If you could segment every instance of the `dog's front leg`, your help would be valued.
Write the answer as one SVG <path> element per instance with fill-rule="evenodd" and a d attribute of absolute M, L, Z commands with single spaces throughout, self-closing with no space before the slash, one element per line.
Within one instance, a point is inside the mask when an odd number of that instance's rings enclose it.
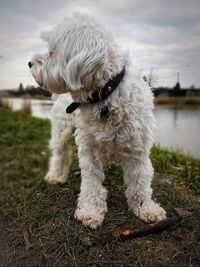
<path fill-rule="evenodd" d="M 51 157 L 49 163 L 49 169 L 45 177 L 46 181 L 51 184 L 62 184 L 66 182 L 68 177 L 68 174 L 71 162 L 71 150 L 68 141 L 71 135 L 73 129 L 73 125 L 71 125 L 72 118 L 70 116 L 66 116 L 65 109 L 66 105 L 62 110 L 61 106 L 62 102 L 59 100 L 57 100 L 53 107 L 52 111 L 51 122 L 52 129 L 51 134 L 51 139 L 49 145 L 51 152 Z"/>
<path fill-rule="evenodd" d="M 89 148 L 87 145 L 83 147 L 83 143 L 78 146 L 79 157 L 80 163 L 82 180 L 78 202 L 77 208 L 75 214 L 75 218 L 81 221 L 85 225 L 93 229 L 100 227 L 102 223 L 105 215 L 107 211 L 107 205 L 106 201 L 107 195 L 107 191 L 102 185 L 104 178 L 103 167 L 101 162 L 98 156 L 96 151 L 95 156 L 92 151 L 95 148 Z"/>
<path fill-rule="evenodd" d="M 152 200 L 152 192 L 151 183 L 154 171 L 151 162 L 149 158 L 145 157 L 141 157 L 141 159 L 137 159 L 127 160 L 127 162 L 124 162 L 123 168 L 124 170 L 124 181 L 127 187 L 126 192 L 127 201 L 130 209 L 142 220 L 147 222 L 160 221 L 166 218 L 166 214 L 165 210 Z"/>

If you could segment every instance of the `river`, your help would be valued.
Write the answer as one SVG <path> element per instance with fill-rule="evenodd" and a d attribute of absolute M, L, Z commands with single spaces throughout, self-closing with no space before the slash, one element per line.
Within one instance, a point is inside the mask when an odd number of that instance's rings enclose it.
<path fill-rule="evenodd" d="M 166 106 L 156 106 L 155 110 L 155 114 L 157 121 L 157 128 L 155 132 L 155 143 L 158 144 L 163 148 L 169 148 L 167 149 L 183 152 L 192 156 L 196 158 L 200 158 L 200 107 L 196 108 L 186 107 L 182 107 L 182 108 Z M 50 118 L 50 111 L 52 104 L 52 100 L 40 100 L 32 99 L 26 101 L 30 101 L 32 115 L 37 117 L 44 118 Z M 13 110 L 18 110 L 21 108 L 23 101 L 22 99 L 14 98 L 8 100 Z"/>

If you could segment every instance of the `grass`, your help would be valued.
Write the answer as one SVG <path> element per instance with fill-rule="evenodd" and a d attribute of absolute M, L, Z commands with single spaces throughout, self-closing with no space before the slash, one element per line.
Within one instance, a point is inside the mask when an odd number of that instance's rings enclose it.
<path fill-rule="evenodd" d="M 73 218 L 80 186 L 80 172 L 77 159 L 76 148 L 72 138 L 71 143 L 74 150 L 74 159 L 67 184 L 60 186 L 51 186 L 45 183 L 42 179 L 46 172 L 50 154 L 47 147 L 50 134 L 50 121 L 30 117 L 27 113 L 14 112 L 0 107 L 0 266 L 121 266 L 183 266 L 200 266 L 200 260 L 200 161 L 177 153 L 162 150 L 158 147 L 153 147 L 151 156 L 156 173 L 153 183 L 154 191 L 154 198 L 167 210 L 168 216 L 173 217 L 179 214 L 183 216 L 182 223 L 160 234 L 127 241 L 123 243 L 115 241 L 93 247 L 84 246 L 83 240 L 92 234 L 100 233 L 127 226 L 135 226 L 143 224 L 128 209 L 124 195 L 123 176 L 121 168 L 114 166 L 106 170 L 106 176 L 105 185 L 109 191 L 108 198 L 108 207 L 109 211 L 101 228 L 95 231 L 84 227 Z"/>

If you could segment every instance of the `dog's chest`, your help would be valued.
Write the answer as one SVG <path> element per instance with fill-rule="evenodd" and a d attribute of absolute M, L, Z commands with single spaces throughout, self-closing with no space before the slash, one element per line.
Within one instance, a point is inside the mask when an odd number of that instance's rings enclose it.
<path fill-rule="evenodd" d="M 114 163 L 119 161 L 119 153 L 122 147 L 127 146 L 127 142 L 124 140 L 128 138 L 124 131 L 126 122 L 126 121 L 121 118 L 119 113 L 115 112 L 111 112 L 108 119 L 104 120 L 99 120 L 97 117 L 88 115 L 87 113 L 87 117 L 80 114 L 77 125 L 79 129 L 78 132 L 82 135 L 81 139 L 86 140 L 87 138 L 87 144 L 92 148 L 94 152 L 97 151 L 102 160 L 105 164 L 109 164 Z"/>
<path fill-rule="evenodd" d="M 93 135 L 95 145 L 95 149 L 97 149 L 97 150 L 102 162 L 106 165 L 109 165 L 113 163 L 117 162 L 117 138 L 116 129 L 114 130 L 110 130 L 105 128 L 105 129 L 101 131 L 97 129 L 97 130 Z"/>

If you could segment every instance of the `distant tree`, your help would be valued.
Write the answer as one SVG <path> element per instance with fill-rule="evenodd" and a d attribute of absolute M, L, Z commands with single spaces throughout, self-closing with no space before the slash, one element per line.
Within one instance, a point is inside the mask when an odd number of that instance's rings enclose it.
<path fill-rule="evenodd" d="M 179 91 L 181 88 L 180 83 L 178 81 L 174 87 L 174 90 L 177 91 Z"/>
<path fill-rule="evenodd" d="M 18 88 L 18 92 L 22 94 L 23 92 L 24 94 L 24 88 L 22 83 L 20 83 Z"/>
<path fill-rule="evenodd" d="M 179 82 L 177 82 L 173 89 L 171 93 L 173 94 L 171 95 L 182 97 L 186 95 L 186 90 L 181 90 L 181 86 Z"/>
<path fill-rule="evenodd" d="M 194 87 L 196 86 L 192 85 L 191 84 L 190 89 L 194 90 L 196 88 Z"/>

